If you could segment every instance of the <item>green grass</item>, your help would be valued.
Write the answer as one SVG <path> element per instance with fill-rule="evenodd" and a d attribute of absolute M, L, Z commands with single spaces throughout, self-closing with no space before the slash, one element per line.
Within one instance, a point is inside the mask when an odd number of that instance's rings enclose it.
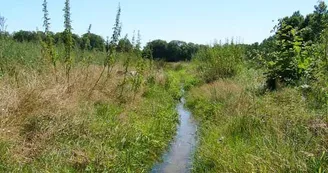
<path fill-rule="evenodd" d="M 264 81 L 259 72 L 252 70 L 243 70 L 243 72 L 231 79 L 219 80 L 213 83 L 194 88 L 188 93 L 187 102 L 188 106 L 192 111 L 199 122 L 199 141 L 194 159 L 194 172 L 327 172 L 328 167 L 328 156 L 326 152 L 328 147 L 328 138 L 327 115 L 323 114 L 318 111 L 312 110 L 307 107 L 307 103 L 298 90 L 291 88 L 286 88 L 280 91 L 269 93 L 265 93 L 261 84 Z"/>
<path fill-rule="evenodd" d="M 53 73 L 47 61 L 42 59 L 38 45 L 29 43 L 18 43 L 9 41 L 6 48 L 2 50 L 0 85 L 0 93 L 5 94 L 0 96 L 0 113 L 5 119 L 0 121 L 0 172 L 148 172 L 156 162 L 160 161 L 163 153 L 167 150 L 170 142 L 174 137 L 178 122 L 178 116 L 176 110 L 176 105 L 181 95 L 181 79 L 178 70 L 155 68 L 155 72 L 146 71 L 143 78 L 142 86 L 135 96 L 128 81 L 122 98 L 118 97 L 118 89 L 123 77 L 115 71 L 121 70 L 120 61 L 130 55 L 126 54 L 120 54 L 116 66 L 108 80 L 104 77 L 100 80 L 99 84 L 90 95 L 86 95 L 94 84 L 101 70 L 101 66 L 96 66 L 102 62 L 103 55 L 98 52 L 87 52 L 93 59 L 87 77 L 84 71 L 86 66 L 83 61 L 78 59 L 79 51 L 75 52 L 76 59 L 72 72 L 72 87 L 69 92 L 66 87 L 62 65 L 59 58 L 58 69 L 59 82 L 55 82 Z M 12 66 L 18 77 L 14 78 L 10 70 Z M 132 62 L 130 70 L 134 70 L 137 59 Z M 61 47 L 57 47 L 60 56 Z"/>
<path fill-rule="evenodd" d="M 100 52 L 85 52 L 83 56 L 81 51 L 77 50 L 73 53 L 75 60 L 72 75 L 71 89 L 67 90 L 61 60 L 58 64 L 58 82 L 54 80 L 54 75 L 47 61 L 41 58 L 39 44 L 19 43 L 8 41 L 0 49 L 0 94 L 0 116 L 4 117 L 0 122 L 0 172 L 148 172 L 161 158 L 175 134 L 178 121 L 178 116 L 175 109 L 178 101 L 182 96 L 181 87 L 187 92 L 187 104 L 198 122 L 198 142 L 193 162 L 193 172 L 327 172 L 328 158 L 327 150 L 328 146 L 328 118 L 324 111 L 315 109 L 297 88 L 287 88 L 274 92 L 266 92 L 263 84 L 265 80 L 260 70 L 247 69 L 240 66 L 227 76 L 216 69 L 222 65 L 219 61 L 214 65 L 210 62 L 206 62 L 209 68 L 204 78 L 193 69 L 201 67 L 197 62 L 168 64 L 164 62 L 155 62 L 154 71 L 146 70 L 142 77 L 143 81 L 137 93 L 133 93 L 129 76 L 122 97 L 117 97 L 122 77 L 121 73 L 122 69 L 121 62 L 132 54 L 119 54 L 117 63 L 109 78 L 103 77 L 91 93 L 90 91 L 101 72 L 104 54 Z M 139 58 L 132 58 L 130 72 L 135 68 Z M 57 46 L 58 56 L 62 57 L 63 53 L 62 48 Z M 91 57 L 89 64 L 83 61 L 83 57 Z M 210 55 L 215 61 L 216 53 Z M 212 70 L 219 72 L 213 74 Z M 224 51 L 219 54 L 225 55 Z"/>
<path fill-rule="evenodd" d="M 158 161 L 174 135 L 178 121 L 178 117 L 175 110 L 176 102 L 173 96 L 161 86 L 155 85 L 146 91 L 147 95 L 138 106 L 130 108 L 111 103 L 96 103 L 92 109 L 93 111 L 82 109 L 79 115 L 71 116 L 63 116 L 55 118 L 48 116 L 34 116 L 27 119 L 21 131 L 21 135 L 26 137 L 26 139 L 31 141 L 38 140 L 38 135 L 51 130 L 53 134 L 40 143 L 36 147 L 27 163 L 23 163 L 13 158 L 11 160 L 6 154 L 6 147 L 5 143 L 0 143 L 0 150 L 2 154 L 0 158 L 0 166 L 1 170 L 7 170 L 11 172 L 45 172 L 43 171 L 55 172 L 145 172 L 150 170 L 153 164 Z M 5 163 L 10 160 L 10 164 Z"/>

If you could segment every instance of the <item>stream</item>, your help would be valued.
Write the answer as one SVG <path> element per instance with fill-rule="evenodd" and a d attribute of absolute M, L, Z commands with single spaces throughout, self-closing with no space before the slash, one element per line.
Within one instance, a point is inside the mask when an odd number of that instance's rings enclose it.
<path fill-rule="evenodd" d="M 192 118 L 191 113 L 184 107 L 185 103 L 185 99 L 183 97 L 180 102 L 177 106 L 177 109 L 179 116 L 180 123 L 177 129 L 177 133 L 175 139 L 171 143 L 169 151 L 163 155 L 163 162 L 155 165 L 150 173 L 186 173 L 191 172 L 193 152 L 196 144 L 196 135 L 197 127 L 195 122 Z"/>

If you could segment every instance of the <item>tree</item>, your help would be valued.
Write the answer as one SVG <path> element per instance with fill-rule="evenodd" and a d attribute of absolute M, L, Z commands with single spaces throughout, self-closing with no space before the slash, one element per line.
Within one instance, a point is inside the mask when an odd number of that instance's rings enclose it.
<path fill-rule="evenodd" d="M 91 34 L 91 29 L 92 25 L 90 24 L 88 28 L 88 30 L 86 34 L 82 35 L 82 42 L 84 42 L 80 45 L 83 47 L 80 47 L 84 50 L 90 50 L 92 49 L 90 40 Z"/>
<path fill-rule="evenodd" d="M 193 55 L 197 53 L 198 52 L 200 48 L 198 47 L 200 46 L 193 43 L 188 43 L 187 48 L 187 57 L 188 55 L 187 59 L 190 60 L 192 59 Z"/>
<path fill-rule="evenodd" d="M 132 52 L 133 48 L 133 45 L 128 38 L 128 35 L 125 36 L 125 37 L 119 40 L 118 45 L 116 49 L 117 52 Z"/>
<path fill-rule="evenodd" d="M 282 21 L 286 24 L 292 26 L 294 28 L 296 28 L 301 29 L 302 25 L 304 22 L 304 17 L 305 16 L 301 15 L 300 11 L 295 11 L 297 12 L 294 12 L 292 16 L 283 18 Z"/>
<path fill-rule="evenodd" d="M 279 25 L 279 28 L 276 33 L 275 38 L 276 39 L 274 47 L 275 51 L 268 53 L 268 56 L 264 59 L 267 70 L 266 74 L 267 78 L 267 82 L 269 89 L 276 89 L 276 85 L 278 81 L 287 84 L 292 85 L 296 85 L 299 80 L 303 77 L 311 64 L 311 59 L 308 55 L 307 47 L 304 46 L 303 41 L 299 33 L 300 31 L 282 21 Z"/>
<path fill-rule="evenodd" d="M 82 37 L 82 41 L 81 48 L 84 49 L 95 50 L 99 51 L 103 51 L 105 46 L 105 40 L 100 36 L 90 32 L 90 34 L 88 33 L 83 34 Z M 87 37 L 89 40 L 89 45 L 88 42 Z M 86 47 L 88 45 L 91 47 Z"/>
<path fill-rule="evenodd" d="M 167 57 L 167 42 L 163 40 L 155 40 L 153 41 L 152 41 L 148 43 L 147 44 L 145 48 L 145 50 L 152 50 L 152 57 L 155 59 L 166 59 Z"/>
<path fill-rule="evenodd" d="M 167 56 L 167 61 L 172 61 L 174 62 L 186 60 L 188 59 L 187 50 L 187 43 L 182 41 L 174 40 L 168 43 L 167 51 L 168 49 Z"/>
<path fill-rule="evenodd" d="M 328 12 L 327 10 L 327 6 L 324 1 L 320 1 L 319 0 L 318 5 L 315 6 L 315 12 L 314 10 L 313 20 L 312 27 L 311 27 L 314 33 L 315 39 L 315 40 L 319 40 L 320 38 L 320 34 L 324 29 L 326 27 L 327 21 L 327 16 Z"/>
<path fill-rule="evenodd" d="M 328 21 L 327 22 L 328 17 L 328 13 L 327 6 L 324 1 L 320 1 L 317 3 L 319 4 L 314 7 L 315 9 L 313 13 L 309 14 L 306 16 L 302 25 L 302 29 L 301 34 L 304 41 L 305 42 L 313 43 L 321 41 L 320 40 L 320 36 L 324 29 L 327 27 Z"/>
<path fill-rule="evenodd" d="M 72 48 L 81 48 L 81 47 L 83 43 L 83 41 L 81 37 L 77 34 L 72 33 L 71 36 L 72 34 Z"/>
<path fill-rule="evenodd" d="M 191 60 L 192 56 L 197 53 L 200 48 L 203 47 L 207 47 L 203 45 L 198 45 L 191 43 L 187 43 L 183 41 L 175 40 L 172 41 L 168 43 L 166 41 L 162 40 L 153 40 L 155 41 L 148 42 L 145 47 L 142 53 L 143 57 L 148 57 L 148 55 L 150 49 L 152 53 L 152 57 L 155 59 L 161 59 L 166 61 L 173 62 Z"/>
<path fill-rule="evenodd" d="M 64 32 L 58 32 L 54 34 L 53 33 L 54 43 L 54 44 L 59 45 L 63 44 L 64 42 Z"/>
<path fill-rule="evenodd" d="M 313 31 L 314 18 L 314 14 L 308 14 L 305 18 L 301 28 L 302 28 L 301 33 L 301 37 L 302 37 L 304 42 L 306 43 L 310 43 L 311 45 L 315 40 L 313 39 L 317 36 L 314 35 L 316 35 Z"/>
<path fill-rule="evenodd" d="M 20 31 L 13 33 L 13 39 L 20 42 L 35 42 L 39 41 L 38 33 L 37 32 L 27 31 L 20 30 Z M 40 34 L 43 40 L 45 38 L 44 33 L 40 33 Z"/>

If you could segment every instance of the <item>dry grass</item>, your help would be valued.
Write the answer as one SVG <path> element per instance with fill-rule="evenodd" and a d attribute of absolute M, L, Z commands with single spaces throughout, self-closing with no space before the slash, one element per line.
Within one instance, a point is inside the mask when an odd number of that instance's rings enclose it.
<path fill-rule="evenodd" d="M 40 74 L 35 71 L 25 71 L 23 68 L 19 73 L 19 88 L 10 76 L 4 76 L 0 81 L 0 114 L 1 118 L 0 125 L 0 140 L 14 143 L 11 148 L 10 152 L 15 160 L 19 160 L 22 162 L 28 162 L 36 156 L 40 154 L 47 146 L 47 142 L 52 139 L 57 132 L 59 126 L 65 126 L 63 120 L 69 116 L 71 120 L 78 119 L 82 110 L 89 110 L 91 113 L 95 103 L 114 103 L 119 102 L 116 91 L 123 76 L 116 72 L 122 68 L 119 65 L 114 68 L 108 80 L 105 76 L 99 82 L 97 86 L 91 91 L 102 70 L 101 66 L 92 65 L 87 69 L 79 67 L 73 69 L 71 75 L 71 82 L 68 87 L 66 82 L 64 70 L 60 68 L 57 74 L 58 82 L 56 82 L 55 77 L 53 73 L 44 73 Z M 132 91 L 127 89 L 124 95 L 126 101 L 125 108 L 136 107 L 140 101 L 142 93 L 142 89 L 137 95 L 136 99 L 132 101 Z M 55 119 L 58 124 L 50 124 L 46 127 L 38 127 L 41 121 L 47 121 L 47 119 Z M 123 122 L 126 118 L 124 112 L 120 117 Z"/>
<path fill-rule="evenodd" d="M 94 65 L 86 66 L 77 64 L 71 71 L 69 86 L 66 82 L 65 69 L 57 68 L 57 74 L 40 70 L 30 70 L 23 67 L 16 71 L 16 78 L 7 74 L 0 79 L 0 172 L 82 172 L 89 170 L 96 172 L 123 172 L 129 170 L 140 172 L 148 171 L 156 161 L 158 161 L 175 133 L 178 116 L 175 109 L 176 103 L 175 99 L 180 91 L 180 80 L 174 75 L 167 75 L 167 71 L 162 68 L 158 68 L 153 71 L 146 71 L 142 78 L 141 88 L 135 94 L 132 88 L 132 75 L 128 74 L 128 81 L 124 86 L 124 94 L 120 97 L 121 87 L 124 76 L 122 64 L 117 63 L 108 77 L 106 71 L 95 87 L 95 84 L 104 67 Z M 134 71 L 133 66 L 128 71 Z"/>
<path fill-rule="evenodd" d="M 51 65 L 43 59 L 40 50 L 40 45 L 29 43 L 18 43 L 12 40 L 3 40 L 5 47 L 1 58 L 0 86 L 0 172 L 82 172 L 88 170 L 92 172 L 125 172 L 129 170 L 148 171 L 159 158 L 168 145 L 175 132 L 178 117 L 175 113 L 175 101 L 171 94 L 177 94 L 168 91 L 172 85 L 166 86 L 168 77 L 160 63 L 146 61 L 129 54 L 119 54 L 115 66 L 107 79 L 107 71 L 95 86 L 103 67 L 94 64 L 102 64 L 105 56 L 103 52 L 92 51 L 87 53 L 91 58 L 90 62 L 81 61 L 79 50 L 75 50 L 72 54 L 76 58 L 71 71 L 69 86 L 66 82 L 65 69 L 62 68 L 61 59 L 63 52 L 61 48 L 57 47 L 58 54 L 57 75 Z M 130 73 L 122 95 L 120 87 L 125 74 L 122 61 L 127 58 L 133 59 L 128 70 L 133 72 L 140 61 L 146 64 L 146 72 L 141 76 L 142 84 L 136 93 L 132 89 L 132 77 L 134 73 Z M 148 67 L 154 63 L 154 67 Z M 177 88 L 181 86 L 173 86 Z"/>

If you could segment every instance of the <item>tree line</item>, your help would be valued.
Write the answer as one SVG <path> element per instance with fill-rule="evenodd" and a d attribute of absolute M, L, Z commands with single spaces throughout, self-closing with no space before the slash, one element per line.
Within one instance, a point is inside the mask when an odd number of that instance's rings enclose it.
<path fill-rule="evenodd" d="M 189 43 L 179 40 L 175 40 L 168 42 L 164 40 L 154 40 L 147 43 L 143 49 L 141 47 L 141 36 L 139 31 L 136 37 L 134 33 L 131 39 L 126 34 L 124 38 L 119 39 L 116 51 L 121 52 L 131 52 L 134 48 L 134 44 L 144 58 L 153 58 L 158 60 L 162 60 L 170 62 L 185 61 L 191 60 L 192 56 L 196 53 L 202 48 L 208 47 L 205 45 L 201 45 L 193 43 Z M 90 32 L 88 32 L 80 36 L 77 34 L 72 33 L 73 48 L 76 48 L 84 50 L 89 50 L 104 51 L 106 48 L 106 40 L 101 36 Z M 18 42 L 39 42 L 40 38 L 45 41 L 47 34 L 43 31 L 27 31 L 21 30 L 11 34 L 7 33 L 6 35 L 14 40 Z M 65 32 L 58 32 L 56 33 L 49 31 L 49 35 L 53 38 L 53 43 L 56 45 L 64 45 Z"/>
<path fill-rule="evenodd" d="M 324 76 L 326 76 L 328 68 L 328 58 L 327 54 L 328 42 L 328 13 L 327 6 L 324 1 L 319 1 L 317 5 L 315 5 L 313 13 L 304 16 L 298 11 L 294 12 L 291 16 L 284 17 L 278 20 L 278 24 L 273 29 L 273 35 L 266 39 L 261 43 L 255 43 L 251 45 L 247 45 L 247 58 L 253 62 L 258 66 L 266 68 L 267 83 L 273 89 L 275 89 L 278 81 L 288 85 L 302 85 L 307 86 L 312 83 L 318 83 L 318 81 L 325 81 Z"/>
<path fill-rule="evenodd" d="M 155 41 L 148 42 L 144 49 L 143 54 L 145 57 L 149 56 L 149 52 L 151 52 L 151 56 L 155 59 L 161 59 L 169 62 L 186 61 L 190 61 L 194 54 L 195 54 L 202 48 L 206 47 L 208 46 L 191 43 L 187 43 L 183 41 L 175 40 L 168 42 L 164 40 L 153 40 Z"/>
<path fill-rule="evenodd" d="M 73 46 L 77 48 L 93 50 L 97 50 L 102 51 L 105 47 L 105 42 L 104 38 L 99 35 L 92 33 L 86 33 L 81 36 L 80 36 L 76 34 L 72 33 L 73 42 Z M 20 31 L 10 34 L 9 36 L 16 41 L 21 42 L 39 42 L 39 40 L 40 36 L 43 40 L 47 37 L 46 36 L 45 32 L 41 31 L 28 31 L 20 30 Z M 64 43 L 64 32 L 59 32 L 55 33 L 53 32 L 49 32 L 54 41 L 54 44 L 59 45 Z M 89 37 L 90 45 L 89 47 L 86 47 L 87 42 L 87 37 Z"/>

